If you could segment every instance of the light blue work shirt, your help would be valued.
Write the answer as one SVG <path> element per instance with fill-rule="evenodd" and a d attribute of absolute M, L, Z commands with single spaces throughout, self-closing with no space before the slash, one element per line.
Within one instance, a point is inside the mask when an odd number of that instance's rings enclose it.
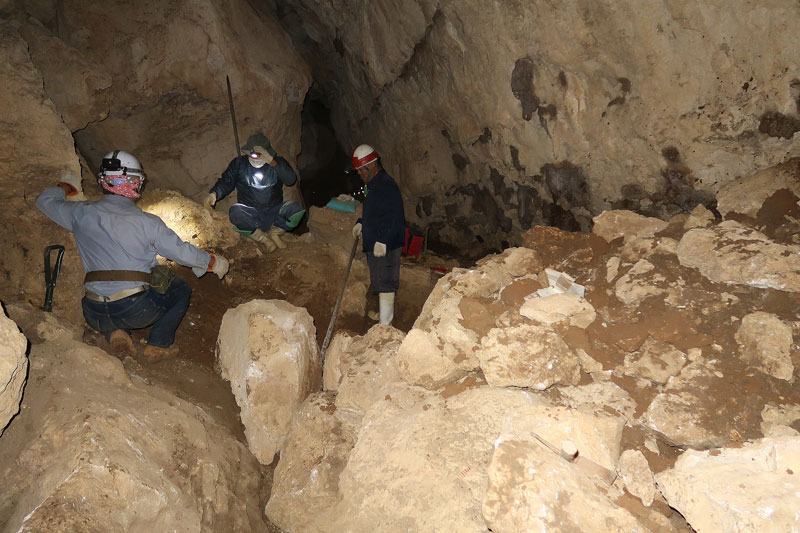
<path fill-rule="evenodd" d="M 36 201 L 36 206 L 47 216 L 59 225 L 73 233 L 85 272 L 104 270 L 131 270 L 149 273 L 152 267 L 157 264 L 156 254 L 193 269 L 194 273 L 199 276 L 205 273 L 211 258 L 210 254 L 184 241 L 157 216 L 144 212 L 130 199 L 117 195 L 104 195 L 100 201 L 67 202 L 65 193 L 59 186 L 44 190 Z M 92 292 L 106 296 L 122 290 L 141 286 L 143 282 L 131 281 L 98 281 L 84 284 Z"/>

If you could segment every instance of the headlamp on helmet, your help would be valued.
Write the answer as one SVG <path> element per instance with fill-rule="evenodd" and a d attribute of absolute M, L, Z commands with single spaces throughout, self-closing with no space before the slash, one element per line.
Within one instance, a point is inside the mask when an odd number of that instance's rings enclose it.
<path fill-rule="evenodd" d="M 138 160 L 131 154 L 124 151 L 116 150 L 108 154 L 102 159 L 98 181 L 102 188 L 112 193 L 134 199 L 140 198 L 142 189 L 146 180 L 146 176 Z"/>

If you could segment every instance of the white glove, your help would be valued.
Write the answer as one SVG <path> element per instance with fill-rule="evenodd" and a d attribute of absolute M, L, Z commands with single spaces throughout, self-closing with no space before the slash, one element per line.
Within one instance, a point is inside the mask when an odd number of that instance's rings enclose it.
<path fill-rule="evenodd" d="M 214 206 L 217 200 L 217 197 L 215 192 L 210 192 L 204 201 L 204 205 L 207 209 L 212 210 L 214 209 Z"/>
<path fill-rule="evenodd" d="M 386 244 L 380 242 L 376 242 L 373 249 L 373 255 L 376 257 L 384 257 L 386 254 Z"/>
<path fill-rule="evenodd" d="M 221 255 L 214 254 L 216 259 L 214 265 L 211 270 L 211 272 L 217 275 L 221 279 L 226 275 L 229 269 L 229 261 Z"/>
<path fill-rule="evenodd" d="M 361 223 L 357 223 L 353 226 L 352 231 L 352 235 L 354 239 L 358 238 L 362 233 L 362 225 Z"/>

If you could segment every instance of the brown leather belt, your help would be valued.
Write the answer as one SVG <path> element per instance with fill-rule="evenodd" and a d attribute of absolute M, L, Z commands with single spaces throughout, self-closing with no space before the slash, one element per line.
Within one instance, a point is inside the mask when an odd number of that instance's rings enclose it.
<path fill-rule="evenodd" d="M 85 297 L 90 300 L 101 302 L 113 302 L 142 292 L 147 290 L 147 286 L 142 285 L 142 286 L 121 290 L 109 296 L 105 296 L 86 290 Z"/>

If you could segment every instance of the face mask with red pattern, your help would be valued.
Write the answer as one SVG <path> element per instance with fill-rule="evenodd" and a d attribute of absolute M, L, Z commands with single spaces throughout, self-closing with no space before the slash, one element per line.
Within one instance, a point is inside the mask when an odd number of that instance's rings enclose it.
<path fill-rule="evenodd" d="M 132 199 L 137 199 L 141 197 L 141 191 L 143 183 L 143 178 L 139 176 L 128 176 L 121 174 L 119 175 L 106 175 L 101 177 L 98 181 L 102 188 L 114 194 L 126 197 Z"/>

